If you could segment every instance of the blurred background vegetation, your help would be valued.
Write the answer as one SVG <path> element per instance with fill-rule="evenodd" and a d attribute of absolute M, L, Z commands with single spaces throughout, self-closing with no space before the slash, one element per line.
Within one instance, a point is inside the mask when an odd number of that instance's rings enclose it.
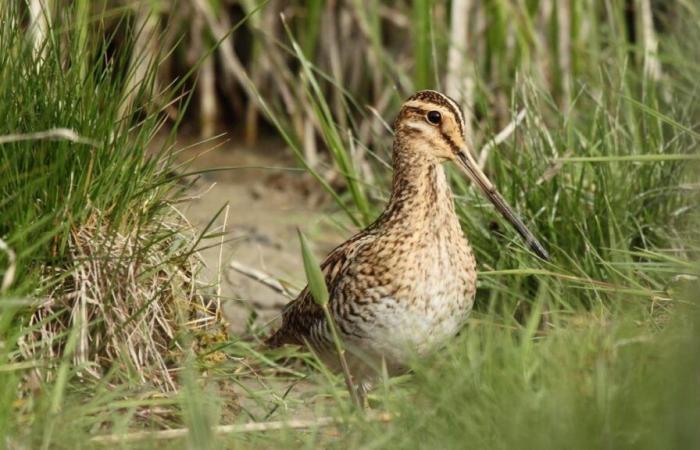
<path fill-rule="evenodd" d="M 0 445 L 8 447 L 92 447 L 92 435 L 187 427 L 186 439 L 172 441 L 173 447 L 268 446 L 387 448 L 463 447 L 492 448 L 693 448 L 700 445 L 700 370 L 697 301 L 697 147 L 700 118 L 700 4 L 690 0 L 451 0 L 379 1 L 369 0 L 261 1 L 245 0 L 11 0 L 0 3 L 0 304 Z M 205 140 L 226 132 L 252 149 L 269 137 L 280 143 L 333 202 L 326 209 L 348 236 L 377 217 L 387 197 L 390 177 L 391 122 L 404 97 L 424 87 L 445 91 L 463 105 L 472 147 L 491 178 L 552 251 L 551 263 L 535 260 L 469 185 L 452 175 L 457 208 L 481 266 L 477 308 L 463 334 L 431 361 L 416 362 L 412 377 L 389 380 L 372 396 L 373 408 L 392 413 L 389 424 L 375 422 L 350 408 L 340 380 L 309 369 L 318 363 L 305 352 L 267 353 L 255 343 L 269 329 L 253 327 L 245 340 L 221 330 L 221 298 L 197 281 L 201 266 L 197 251 L 222 235 L 211 228 L 193 229 L 177 210 L 190 194 L 191 170 L 178 159 L 177 135 Z M 315 412 L 306 430 L 216 437 L 212 430 L 217 424 L 298 417 L 302 405 Z M 349 424 L 322 430 L 319 415 L 328 415 Z M 290 388 L 311 381 L 304 396 L 287 395 Z M 304 364 L 280 365 L 290 355 Z"/>

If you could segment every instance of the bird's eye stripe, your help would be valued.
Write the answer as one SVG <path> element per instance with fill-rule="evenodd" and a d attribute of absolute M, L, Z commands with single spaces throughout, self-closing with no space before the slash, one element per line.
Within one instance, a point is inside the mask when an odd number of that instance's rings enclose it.
<path fill-rule="evenodd" d="M 406 106 L 405 108 L 407 112 L 408 111 L 414 112 L 423 115 L 421 114 L 425 114 L 428 111 L 424 109 L 419 107 L 411 106 Z"/>

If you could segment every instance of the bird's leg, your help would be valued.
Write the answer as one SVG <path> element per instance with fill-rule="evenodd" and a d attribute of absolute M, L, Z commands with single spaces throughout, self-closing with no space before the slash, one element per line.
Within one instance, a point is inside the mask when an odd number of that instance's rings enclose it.
<path fill-rule="evenodd" d="M 369 392 L 372 387 L 370 382 L 363 380 L 357 384 L 357 391 L 359 402 L 363 410 L 369 410 L 370 408 L 368 397 Z"/>

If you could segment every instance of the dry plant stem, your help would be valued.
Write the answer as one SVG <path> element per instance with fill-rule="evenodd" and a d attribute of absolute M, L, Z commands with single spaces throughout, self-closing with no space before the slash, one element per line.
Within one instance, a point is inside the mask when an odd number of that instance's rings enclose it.
<path fill-rule="evenodd" d="M 471 0 L 453 0 L 451 7 L 450 40 L 450 45 L 448 53 L 448 68 L 445 86 L 447 94 L 456 99 L 462 106 L 466 128 L 465 132 L 468 137 L 473 137 L 471 123 L 471 112 L 474 101 L 473 97 L 474 85 L 471 63 L 464 60 L 467 53 L 469 42 L 469 13 L 472 7 Z"/>
<path fill-rule="evenodd" d="M 30 13 L 30 30 L 34 54 L 39 66 L 46 55 L 46 50 L 45 46 L 50 23 L 51 5 L 50 0 L 29 0 L 28 5 Z"/>
<path fill-rule="evenodd" d="M 289 429 L 307 429 L 315 427 L 324 427 L 343 424 L 344 420 L 334 417 L 321 417 L 316 419 L 300 419 L 285 421 L 275 421 L 267 422 L 225 425 L 216 426 L 211 429 L 212 433 L 219 435 L 242 433 L 271 431 Z M 118 443 L 133 442 L 145 440 L 162 440 L 183 437 L 189 433 L 189 429 L 184 428 L 150 432 L 146 431 L 121 434 L 103 435 L 95 436 L 91 438 L 91 442 L 100 443 Z M 392 417 L 387 413 L 381 413 L 368 417 L 369 420 L 385 423 L 391 421 Z"/>
<path fill-rule="evenodd" d="M 0 136 L 0 145 L 10 143 L 31 140 L 46 140 L 50 139 L 63 140 L 67 140 L 71 142 L 88 145 L 95 147 L 99 146 L 97 142 L 88 138 L 83 137 L 73 130 L 66 128 L 53 128 L 48 130 L 29 133 L 4 135 Z"/>
<path fill-rule="evenodd" d="M 258 127 L 259 117 L 257 104 L 254 102 L 249 102 L 246 107 L 245 116 L 245 124 L 246 129 L 244 142 L 249 146 L 254 146 L 258 139 L 259 132 L 258 131 Z M 256 85 L 261 85 L 260 81 L 256 81 L 260 78 L 258 70 L 253 70 L 251 74 L 253 81 Z"/>
<path fill-rule="evenodd" d="M 557 18 L 559 35 L 558 52 L 558 57 L 561 73 L 561 84 L 562 94 L 561 101 L 563 110 L 567 111 L 570 105 L 571 89 L 571 23 L 571 5 L 569 0 L 561 0 L 556 4 L 557 12 Z"/>
<path fill-rule="evenodd" d="M 201 62 L 197 84 L 199 91 L 200 127 L 200 134 L 202 138 L 209 138 L 215 134 L 216 123 L 218 115 L 218 107 L 216 91 L 216 77 L 214 60 L 213 55 L 211 55 Z M 193 43 L 197 48 L 199 54 L 204 53 L 203 39 L 204 19 L 201 15 L 195 15 L 192 22 L 193 34 Z"/>
<path fill-rule="evenodd" d="M 261 271 L 246 266 L 233 260 L 229 265 L 230 268 L 243 275 L 268 287 L 276 292 L 281 294 L 290 299 L 295 298 L 277 279 Z"/>
<path fill-rule="evenodd" d="M 479 157 L 478 161 L 479 167 L 483 170 L 486 164 L 491 149 L 501 144 L 514 132 L 516 128 L 524 119 L 526 115 L 526 109 L 521 109 L 513 120 L 491 140 L 482 147 L 478 153 Z"/>
<path fill-rule="evenodd" d="M 316 137 L 313 122 L 311 118 L 304 118 L 304 130 L 303 134 L 304 142 L 304 154 L 309 166 L 313 168 L 318 168 L 318 152 L 316 144 Z"/>
<path fill-rule="evenodd" d="M 366 108 L 374 115 L 374 120 L 365 120 L 360 126 L 358 134 L 359 141 L 369 146 L 374 141 L 374 137 L 382 135 L 383 132 L 393 133 L 393 128 L 388 124 L 384 118 L 387 109 L 394 94 L 393 88 L 386 88 L 374 105 L 366 105 Z"/>
<path fill-rule="evenodd" d="M 342 62 L 341 52 L 339 46 L 340 41 L 338 35 L 339 26 L 338 21 L 339 15 L 334 13 L 336 1 L 332 1 L 329 6 L 325 9 L 321 26 L 321 34 L 324 38 L 320 42 L 323 46 L 327 55 L 331 73 L 333 77 L 340 86 L 344 86 L 344 75 L 342 67 Z M 334 115 L 338 118 L 341 129 L 347 128 L 347 118 L 344 113 L 342 97 L 338 92 L 334 91 L 333 102 Z"/>
<path fill-rule="evenodd" d="M 654 30 L 653 19 L 653 15 L 650 0 L 638 0 L 638 4 L 640 16 L 642 40 L 644 55 L 644 74 L 653 81 L 658 81 L 661 76 L 661 65 L 657 57 L 658 47 L 658 41 Z"/>
<path fill-rule="evenodd" d="M 216 300 L 217 310 L 220 310 L 221 306 L 222 282 L 222 276 L 223 268 L 222 264 L 223 258 L 223 251 L 225 242 L 226 230 L 230 208 L 230 205 L 226 205 L 226 206 L 222 228 L 222 234 L 219 247 L 218 263 L 217 278 L 217 289 L 216 287 L 217 298 Z"/>
<path fill-rule="evenodd" d="M 158 37 L 160 24 L 158 14 L 153 5 L 147 2 L 143 2 L 137 6 L 136 13 L 136 31 L 139 35 L 134 41 L 134 47 L 130 63 L 129 73 L 127 78 L 125 90 L 125 97 L 121 105 L 119 116 L 123 118 L 129 113 L 136 98 L 139 93 L 139 88 L 147 78 L 149 70 L 154 64 L 158 55 L 158 47 L 159 41 Z M 154 86 L 154 92 L 158 88 Z"/>
<path fill-rule="evenodd" d="M 0 292 L 6 291 L 10 286 L 14 280 L 15 267 L 15 263 L 16 259 L 15 252 L 8 246 L 4 240 L 0 239 L 0 251 L 4 252 L 7 256 L 8 261 L 8 265 L 3 276 L 2 281 L 0 285 Z"/>
<path fill-rule="evenodd" d="M 278 30 L 277 23 L 279 12 L 275 3 L 271 3 L 262 12 L 263 16 L 261 26 L 263 30 L 269 30 L 269 32 L 261 35 L 261 39 L 264 39 L 265 52 L 260 52 L 259 64 L 264 67 L 263 72 L 270 77 L 270 83 L 278 89 L 278 94 L 281 99 L 288 116 L 292 118 L 299 117 L 297 101 L 294 88 L 296 88 L 295 77 L 287 68 L 285 57 L 280 51 L 276 42 Z"/>
<path fill-rule="evenodd" d="M 336 328 L 335 322 L 328 308 L 328 303 L 322 304 L 322 306 L 326 320 L 331 331 L 335 347 L 349 394 L 354 404 L 361 409 L 363 406 L 363 399 L 360 398 L 353 382 L 351 374 L 345 356 L 345 351 L 344 349 Z"/>
<path fill-rule="evenodd" d="M 355 144 L 355 140 L 352 134 L 352 130 L 348 129 L 347 134 L 347 140 L 351 157 L 354 163 L 359 170 L 363 180 L 364 180 L 369 184 L 374 184 L 374 179 L 372 169 L 369 164 L 365 154 L 365 147 L 359 147 Z"/>
<path fill-rule="evenodd" d="M 224 69 L 238 81 L 240 85 L 247 94 L 249 101 L 253 102 L 257 102 L 258 97 L 254 91 L 250 86 L 250 82 L 246 73 L 245 69 L 236 55 L 233 48 L 233 39 L 229 35 L 225 40 L 224 38 L 229 34 L 229 30 L 218 21 L 215 13 L 207 2 L 203 0 L 193 0 L 193 4 L 198 13 L 202 15 L 216 40 L 220 42 L 219 50 L 221 55 Z"/>

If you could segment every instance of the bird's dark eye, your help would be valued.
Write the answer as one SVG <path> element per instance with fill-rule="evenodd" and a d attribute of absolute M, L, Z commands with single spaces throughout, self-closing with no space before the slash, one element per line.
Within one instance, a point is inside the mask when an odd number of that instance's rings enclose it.
<path fill-rule="evenodd" d="M 436 111 L 431 111 L 427 113 L 427 120 L 432 124 L 437 125 L 439 124 L 441 120 L 441 116 L 440 112 Z"/>

